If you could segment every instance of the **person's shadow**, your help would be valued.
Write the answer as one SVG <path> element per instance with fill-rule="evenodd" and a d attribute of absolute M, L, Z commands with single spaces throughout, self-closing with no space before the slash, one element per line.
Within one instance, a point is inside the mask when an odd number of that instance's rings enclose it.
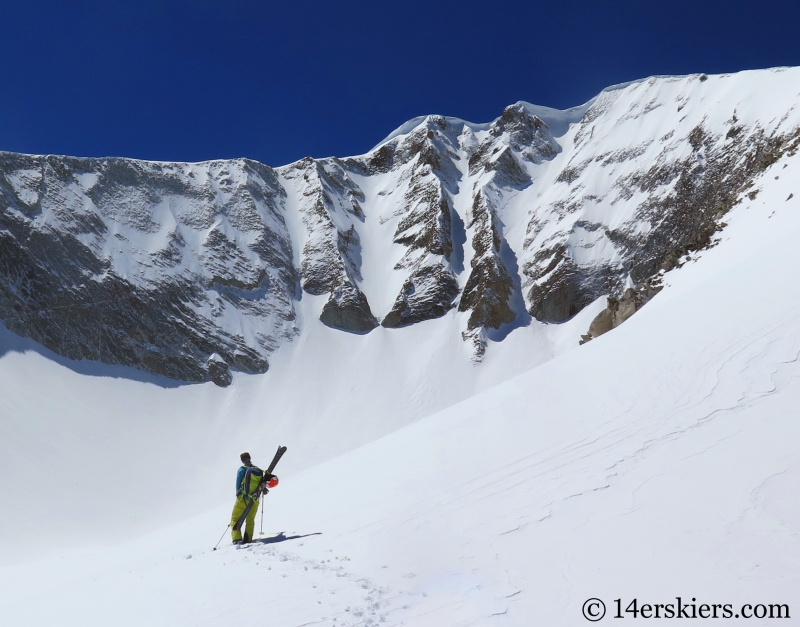
<path fill-rule="evenodd" d="M 322 532 L 318 532 L 301 535 L 286 536 L 284 532 L 281 532 L 274 536 L 263 538 L 254 538 L 251 542 L 254 544 L 269 544 L 282 542 L 316 535 L 322 535 Z"/>

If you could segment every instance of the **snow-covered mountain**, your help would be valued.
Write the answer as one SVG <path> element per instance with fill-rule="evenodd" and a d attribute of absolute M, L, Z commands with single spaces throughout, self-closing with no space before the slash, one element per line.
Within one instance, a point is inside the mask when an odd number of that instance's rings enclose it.
<path fill-rule="evenodd" d="M 795 250 L 800 237 L 799 68 L 730 75 L 654 78 L 609 89 L 585 106 L 562 112 L 518 102 L 490 125 L 433 116 L 410 121 L 362 157 L 302 161 L 276 170 L 248 161 L 176 164 L 3 155 L 2 310 L 7 328 L 0 331 L 0 619 L 10 625 L 297 626 L 582 625 L 584 601 L 602 599 L 610 621 L 621 603 L 719 605 L 720 618 L 761 604 L 765 611 L 799 611 L 800 438 L 800 267 Z M 264 534 L 241 550 L 229 545 L 228 522 L 239 452 L 265 466 L 279 443 L 290 447 L 279 466 L 280 484 L 265 500 Z"/>
<path fill-rule="evenodd" d="M 584 342 L 619 324 L 660 291 L 663 274 L 714 243 L 728 211 L 747 194 L 759 194 L 752 181 L 800 144 L 800 113 L 795 109 L 799 69 L 780 69 L 715 76 L 656 77 L 609 88 L 585 105 L 563 112 L 522 102 L 507 107 L 497 119 L 484 125 L 432 114 L 409 121 L 364 156 L 304 160 L 276 169 L 245 159 L 189 164 L 145 162 L 118 158 L 92 159 L 0 153 L 0 315 L 9 329 L 69 358 L 125 365 L 184 381 L 232 382 L 230 371 L 264 373 L 275 350 L 305 332 L 297 310 L 302 299 L 325 299 L 317 315 L 326 326 L 363 335 L 380 326 L 395 330 L 446 316 L 478 362 L 488 347 L 522 326 L 540 334 L 543 324 L 567 321 L 600 297 L 609 297 L 608 308 L 582 333 Z"/>

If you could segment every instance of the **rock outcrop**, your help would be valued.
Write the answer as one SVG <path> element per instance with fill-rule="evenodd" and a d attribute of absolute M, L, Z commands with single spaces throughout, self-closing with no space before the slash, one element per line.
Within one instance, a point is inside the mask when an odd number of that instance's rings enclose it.
<path fill-rule="evenodd" d="M 379 325 L 358 285 L 361 280 L 361 241 L 355 224 L 366 219 L 360 203 L 364 201 L 364 195 L 338 159 L 315 160 L 308 158 L 279 170 L 287 184 L 294 184 L 299 198 L 298 207 L 305 227 L 306 242 L 303 248 L 300 274 L 302 290 L 314 295 L 329 295 L 319 319 L 326 325 L 340 330 L 360 333 L 367 332 Z"/>
<path fill-rule="evenodd" d="M 664 287 L 649 281 L 638 289 L 627 288 L 620 298 L 608 297 L 607 302 L 607 307 L 598 314 L 591 323 L 587 334 L 581 336 L 579 344 L 583 344 L 619 326 L 639 310 Z"/>

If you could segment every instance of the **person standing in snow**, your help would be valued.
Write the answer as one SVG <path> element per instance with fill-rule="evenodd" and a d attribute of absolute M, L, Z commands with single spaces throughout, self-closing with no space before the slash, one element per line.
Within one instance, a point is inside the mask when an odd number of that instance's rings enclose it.
<path fill-rule="evenodd" d="M 236 498 L 231 517 L 232 539 L 234 544 L 240 544 L 252 541 L 261 485 L 270 478 L 266 472 L 253 465 L 249 453 L 245 452 L 240 455 L 242 466 L 238 469 L 236 481 Z M 241 530 L 244 524 L 245 531 L 243 536 Z"/>

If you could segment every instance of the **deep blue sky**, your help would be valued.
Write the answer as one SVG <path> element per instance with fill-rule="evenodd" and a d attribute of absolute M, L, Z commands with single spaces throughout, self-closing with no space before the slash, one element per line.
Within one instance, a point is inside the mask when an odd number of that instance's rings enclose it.
<path fill-rule="evenodd" d="M 583 103 L 607 85 L 656 74 L 715 73 L 782 65 L 800 65 L 800 4 L 797 0 L 727 1 L 680 0 L 594 1 L 397 1 L 145 0 L 0 0 L 0 150 L 92 156 L 118 155 L 157 160 L 198 160 L 246 156 L 276 166 L 307 156 L 349 155 L 365 152 L 407 119 L 426 113 L 441 113 L 479 122 L 495 119 L 506 105 L 521 100 L 562 108 Z"/>

